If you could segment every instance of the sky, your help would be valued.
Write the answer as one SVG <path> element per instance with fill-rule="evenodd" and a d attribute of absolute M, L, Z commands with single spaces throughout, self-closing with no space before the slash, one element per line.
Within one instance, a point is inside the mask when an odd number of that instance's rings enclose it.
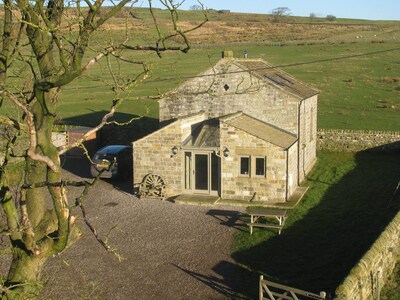
<path fill-rule="evenodd" d="M 281 7 L 289 7 L 292 16 L 308 16 L 313 13 L 320 17 L 325 17 L 332 14 L 338 18 L 350 18 L 376 20 L 400 20 L 400 0 L 301 0 L 212 0 L 201 0 L 205 7 L 219 10 L 224 9 L 234 12 L 241 12 L 252 13 L 269 14 L 274 8 Z M 196 0 L 186 0 L 181 7 L 183 9 L 188 9 L 193 5 L 199 4 Z M 143 1 L 143 6 L 146 6 L 147 1 Z M 156 4 L 157 0 L 152 3 Z"/>

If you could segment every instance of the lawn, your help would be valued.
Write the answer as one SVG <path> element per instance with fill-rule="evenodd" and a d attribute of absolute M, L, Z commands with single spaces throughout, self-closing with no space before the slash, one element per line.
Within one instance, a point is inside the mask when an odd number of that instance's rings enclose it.
<path fill-rule="evenodd" d="M 310 188 L 301 203 L 290 212 L 282 235 L 277 235 L 275 230 L 258 229 L 250 236 L 247 230 L 238 231 L 234 239 L 233 250 L 233 257 L 242 267 L 248 281 L 240 293 L 254 298 L 257 290 L 257 275 L 262 274 L 271 280 L 314 292 L 326 291 L 332 293 L 356 263 L 368 249 L 399 210 L 400 201 L 391 199 L 399 178 L 400 157 L 396 154 L 372 153 L 340 153 L 320 152 L 318 164 L 310 175 L 307 184 Z"/>
<path fill-rule="evenodd" d="M 395 48 L 397 44 L 361 44 L 313 45 L 276 47 L 264 46 L 228 47 L 234 50 L 236 56 L 240 56 L 244 49 L 248 50 L 250 57 L 266 59 L 277 65 L 289 65 L 298 63 L 302 65 L 282 67 L 288 72 L 319 90 L 318 128 L 353 129 L 399 131 L 400 127 L 398 116 L 400 112 L 400 79 L 398 75 L 396 64 L 400 63 L 400 51 L 392 51 L 345 59 L 328 61 L 332 59 L 357 54 L 389 50 Z M 157 96 L 169 91 L 192 76 L 197 74 L 212 66 L 220 57 L 222 47 L 213 47 L 205 49 L 194 49 L 188 54 L 165 53 L 163 60 L 155 56 L 142 57 L 151 62 L 153 66 L 151 78 L 139 85 L 129 94 L 119 111 L 127 115 L 139 115 L 158 118 Z M 96 113 L 105 111 L 109 108 L 113 95 L 110 78 L 104 61 L 94 68 L 84 77 L 63 90 L 59 107 L 60 117 L 64 118 L 66 123 L 70 123 L 69 118 L 74 117 L 74 122 L 79 121 L 80 125 L 93 125 L 101 118 Z M 135 69 L 130 65 L 121 65 L 118 71 L 123 76 L 132 76 Z M 329 60 L 321 62 L 314 61 Z"/>
<path fill-rule="evenodd" d="M 158 119 L 158 106 L 157 99 L 189 78 L 211 67 L 220 59 L 222 50 L 233 50 L 236 57 L 242 57 L 244 50 L 248 51 L 250 58 L 263 58 L 284 69 L 291 74 L 320 91 L 318 113 L 318 128 L 400 131 L 398 116 L 400 112 L 400 78 L 398 72 L 400 61 L 400 49 L 399 45 L 400 33 L 398 22 L 337 19 L 335 22 L 328 22 L 324 19 L 316 19 L 292 17 L 288 18 L 282 23 L 270 23 L 270 16 L 255 14 L 221 13 L 210 10 L 208 23 L 197 31 L 191 32 L 189 36 L 194 46 L 188 54 L 178 53 L 164 53 L 161 59 L 153 53 L 149 54 L 138 51 L 125 51 L 121 54 L 126 58 L 147 62 L 151 70 L 151 76 L 128 92 L 121 95 L 125 100 L 119 109 L 121 121 L 125 121 L 137 115 Z M 105 57 L 89 71 L 62 90 L 58 106 L 59 122 L 67 124 L 93 126 L 100 120 L 102 114 L 110 108 L 112 100 L 116 96 L 113 91 L 113 82 Z M 133 12 L 137 19 L 125 19 L 122 12 L 101 30 L 93 35 L 86 59 L 92 58 L 110 44 L 117 45 L 128 37 L 131 45 L 154 44 L 156 36 L 148 10 L 136 8 Z M 140 66 L 126 63 L 119 63 L 110 56 L 110 65 L 116 80 L 120 82 L 135 78 L 140 70 Z M 24 75 L 29 66 L 16 61 L 9 73 L 14 89 L 18 90 L 22 84 L 21 79 L 30 79 Z M 201 12 L 182 11 L 180 19 L 181 24 L 185 29 L 198 25 L 203 19 Z M 162 31 L 166 31 L 168 14 L 165 10 L 157 9 L 155 12 L 160 21 Z M 0 114 L 15 115 L 17 110 L 7 101 L 0 106 Z M 346 57 L 365 53 L 371 53 L 364 56 Z M 76 33 L 72 31 L 69 35 L 73 37 Z"/>

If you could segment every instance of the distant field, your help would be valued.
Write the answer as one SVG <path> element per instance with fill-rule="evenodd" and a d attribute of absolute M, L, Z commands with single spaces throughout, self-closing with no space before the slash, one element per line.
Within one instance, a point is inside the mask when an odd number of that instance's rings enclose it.
<path fill-rule="evenodd" d="M 355 129 L 387 130 L 394 131 L 400 130 L 399 114 L 400 110 L 400 78 L 397 67 L 400 63 L 400 51 L 390 51 L 361 57 L 305 64 L 283 68 L 288 72 L 320 90 L 318 124 L 320 128 Z M 186 79 L 185 77 L 194 75 L 208 68 L 220 58 L 222 47 L 217 46 L 203 49 L 193 49 L 188 55 L 166 54 L 163 59 L 153 57 L 154 65 L 152 77 L 147 81 L 137 87 L 120 108 L 121 112 L 158 118 L 158 104 L 156 100 L 138 99 L 134 97 L 153 96 L 165 92 L 175 87 Z M 376 44 L 353 43 L 355 44 L 287 46 L 281 47 L 261 46 L 231 47 L 237 56 L 241 56 L 244 50 L 248 50 L 250 57 L 260 57 L 270 61 L 276 65 L 284 65 L 328 59 L 361 53 L 388 50 L 399 47 L 399 45 L 390 43 Z M 95 121 L 90 119 L 90 113 L 94 111 L 105 110 L 109 107 L 113 95 L 111 90 L 105 85 L 106 79 L 104 66 L 100 63 L 87 77 L 74 83 L 63 91 L 60 109 L 64 118 L 80 115 L 86 115 L 83 119 L 83 123 Z M 129 74 L 131 66 L 123 65 L 121 69 L 121 73 Z"/>
<path fill-rule="evenodd" d="M 221 51 L 225 49 L 233 50 L 236 57 L 241 57 L 246 48 L 250 57 L 263 58 L 277 65 L 303 64 L 283 68 L 288 72 L 320 90 L 318 117 L 319 128 L 385 130 L 400 131 L 400 75 L 398 71 L 400 63 L 400 22 L 338 19 L 334 22 L 329 22 L 325 19 L 315 19 L 292 17 L 285 19 L 285 23 L 271 23 L 271 16 L 252 14 L 222 13 L 214 11 L 209 13 L 210 22 L 199 30 L 189 34 L 194 46 L 188 54 L 178 53 L 164 53 L 162 60 L 153 54 L 149 55 L 139 52 L 123 52 L 124 57 L 147 61 L 152 64 L 152 75 L 129 94 L 122 95 L 127 98 L 120 108 L 124 121 L 132 115 L 139 115 L 158 118 L 158 105 L 156 96 L 168 91 L 192 76 L 207 69 L 220 59 Z M 62 90 L 59 106 L 59 114 L 64 123 L 91 126 L 99 120 L 102 112 L 108 109 L 113 98 L 112 83 L 105 59 L 86 74 Z M 126 21 L 123 12 L 109 24 L 104 31 L 96 33 L 91 44 L 94 52 L 88 53 L 88 59 L 110 42 L 116 44 L 126 37 L 123 27 L 128 26 L 127 36 L 132 45 L 153 41 L 155 32 L 151 27 L 150 15 L 143 9 L 133 11 L 137 18 Z M 132 78 L 138 73 L 138 67 L 131 64 L 118 64 L 111 59 L 112 70 L 119 81 L 128 76 Z M 200 12 L 186 11 L 181 14 L 181 27 L 186 28 L 197 25 L 202 19 Z M 167 22 L 167 11 L 156 10 L 162 29 Z M 389 51 L 346 59 L 329 60 L 356 54 L 385 51 Z M 6 105 L 0 108 L 2 114 L 15 110 Z"/>

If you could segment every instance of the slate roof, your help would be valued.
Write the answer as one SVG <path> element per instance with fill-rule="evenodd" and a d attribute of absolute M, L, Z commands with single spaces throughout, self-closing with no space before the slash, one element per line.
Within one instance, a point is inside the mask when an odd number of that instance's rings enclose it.
<path fill-rule="evenodd" d="M 220 119 L 229 125 L 244 131 L 245 132 L 284 149 L 287 149 L 297 141 L 297 137 L 290 133 L 265 122 L 261 121 L 241 112 L 239 113 L 233 114 Z"/>
<path fill-rule="evenodd" d="M 220 136 L 219 121 L 216 119 L 211 119 L 202 122 L 197 128 L 193 130 L 191 135 L 183 142 L 183 147 L 196 148 L 216 148 L 220 147 Z"/>
<path fill-rule="evenodd" d="M 235 60 L 234 62 L 240 67 L 244 69 L 251 70 L 252 73 L 256 74 L 264 79 L 269 81 L 289 92 L 290 92 L 302 98 L 308 98 L 315 95 L 319 93 L 318 91 L 308 86 L 301 82 L 282 70 L 273 66 L 272 64 L 263 60 L 255 60 L 248 59 L 244 60 Z"/>

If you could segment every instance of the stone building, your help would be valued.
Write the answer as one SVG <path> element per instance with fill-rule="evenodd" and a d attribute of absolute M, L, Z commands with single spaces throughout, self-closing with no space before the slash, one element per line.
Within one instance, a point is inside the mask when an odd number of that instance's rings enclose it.
<path fill-rule="evenodd" d="M 236 59 L 231 57 L 221 59 L 215 66 L 182 84 L 160 101 L 160 119 L 161 129 L 133 143 L 134 155 L 134 182 L 139 182 L 146 174 L 155 173 L 163 177 L 166 183 L 166 197 L 182 194 L 202 194 L 217 195 L 224 199 L 239 200 L 255 199 L 259 201 L 274 202 L 285 202 L 296 190 L 316 161 L 317 103 L 318 91 L 307 86 L 280 69 L 261 59 Z"/>

